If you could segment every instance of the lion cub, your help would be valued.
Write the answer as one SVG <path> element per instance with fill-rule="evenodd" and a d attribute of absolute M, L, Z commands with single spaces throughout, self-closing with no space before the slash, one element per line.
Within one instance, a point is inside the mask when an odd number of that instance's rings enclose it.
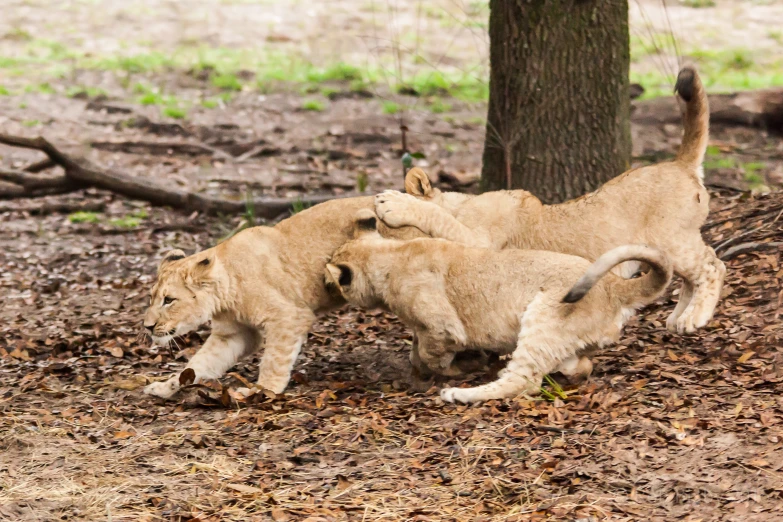
<path fill-rule="evenodd" d="M 667 328 L 682 333 L 691 332 L 709 322 L 719 301 L 726 268 L 710 247 L 704 243 L 700 230 L 709 212 L 709 195 L 703 184 L 702 163 L 708 142 L 709 111 L 706 93 L 695 70 L 687 67 L 680 70 L 675 89 L 685 105 L 683 142 L 674 160 L 627 171 L 590 194 L 556 205 L 544 205 L 532 194 L 524 190 L 486 192 L 476 196 L 440 191 L 432 187 L 426 173 L 420 169 L 411 169 L 406 178 L 406 194 L 389 191 L 376 196 L 375 209 L 379 218 L 389 227 L 412 226 L 433 237 L 447 239 L 471 246 L 483 246 L 497 249 L 514 248 L 551 250 L 595 260 L 606 251 L 619 245 L 642 243 L 661 249 L 672 261 L 675 273 L 683 278 L 678 304 L 667 321 Z M 634 273 L 637 265 L 627 264 L 620 269 L 625 277 Z"/>
<path fill-rule="evenodd" d="M 418 358 L 433 371 L 442 372 L 450 367 L 456 353 L 468 349 L 480 349 L 512 354 L 508 365 L 494 382 L 473 388 L 445 388 L 440 395 L 446 401 L 472 402 L 509 397 L 539 389 L 543 375 L 557 369 L 572 374 L 586 370 L 577 355 L 588 346 L 602 346 L 616 341 L 625 322 L 637 308 L 646 305 L 662 293 L 672 275 L 671 263 L 658 249 L 637 245 L 620 246 L 604 254 L 593 264 L 582 258 L 554 252 L 510 249 L 501 251 L 470 247 L 441 239 L 418 239 L 403 241 L 382 238 L 375 229 L 376 221 L 371 212 L 365 210 L 358 212 L 356 239 L 347 243 L 336 251 L 325 271 L 326 285 L 337 288 L 350 303 L 365 307 L 386 306 L 414 331 L 419 340 Z M 607 273 L 616 265 L 631 260 L 642 261 L 652 269 L 640 278 L 626 280 Z"/>

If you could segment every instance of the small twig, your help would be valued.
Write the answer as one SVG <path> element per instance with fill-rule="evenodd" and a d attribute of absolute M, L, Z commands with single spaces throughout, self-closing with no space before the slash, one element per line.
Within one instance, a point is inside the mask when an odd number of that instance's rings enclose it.
<path fill-rule="evenodd" d="M 724 261 L 728 260 L 743 254 L 758 251 L 777 249 L 781 249 L 783 246 L 783 242 L 770 242 L 766 243 L 752 242 L 748 242 L 733 247 L 726 250 L 719 258 Z"/>
<path fill-rule="evenodd" d="M 44 188 L 59 188 L 69 183 L 66 176 L 47 177 L 37 176 L 24 171 L 13 169 L 0 168 L 0 180 L 19 185 L 28 191 L 33 191 Z"/>
<path fill-rule="evenodd" d="M 32 215 L 45 215 L 61 213 L 71 213 L 79 211 L 87 211 L 96 212 L 104 210 L 105 206 L 105 202 L 101 201 L 86 201 L 78 203 L 60 202 L 51 203 L 46 201 L 39 205 L 34 205 L 16 206 L 6 205 L 0 206 L 0 213 L 11 212 L 26 212 Z"/>
<path fill-rule="evenodd" d="M 780 218 L 783 213 L 783 209 L 782 208 L 773 221 L 761 225 L 752 229 L 746 231 L 733 237 L 728 239 L 714 248 L 716 252 L 734 243 L 738 240 L 742 238 L 764 229 L 776 223 Z"/>
<path fill-rule="evenodd" d="M 39 161 L 31 164 L 24 168 L 23 171 L 31 173 L 38 173 L 52 168 L 58 165 L 55 162 L 48 158 Z"/>
<path fill-rule="evenodd" d="M 528 426 L 536 430 L 549 432 L 571 434 L 591 434 L 594 432 L 595 428 L 591 430 L 585 429 L 577 429 L 563 428 L 552 426 L 532 424 Z"/>

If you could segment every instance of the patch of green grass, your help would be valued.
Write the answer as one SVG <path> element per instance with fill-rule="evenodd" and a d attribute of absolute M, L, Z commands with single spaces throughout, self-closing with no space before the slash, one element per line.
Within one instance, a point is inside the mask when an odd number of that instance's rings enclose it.
<path fill-rule="evenodd" d="M 90 98 L 94 98 L 103 95 L 107 95 L 106 91 L 100 88 L 87 86 L 72 86 L 67 89 L 66 93 L 68 97 L 78 97 L 80 96 Z"/>
<path fill-rule="evenodd" d="M 311 204 L 302 200 L 303 199 L 299 198 L 292 202 L 291 214 L 293 215 L 311 207 Z"/>
<path fill-rule="evenodd" d="M 768 37 L 773 40 L 779 44 L 783 44 L 783 31 L 777 30 L 770 30 L 767 34 Z"/>
<path fill-rule="evenodd" d="M 444 102 L 439 98 L 435 98 L 428 107 L 434 113 L 439 114 L 450 111 L 452 107 L 450 104 Z"/>
<path fill-rule="evenodd" d="M 542 386 L 540 389 L 541 393 L 546 400 L 553 401 L 558 398 L 565 401 L 568 397 L 566 393 L 558 383 L 548 375 L 544 375 L 544 381 L 551 387 L 551 391 L 546 389 Z"/>
<path fill-rule="evenodd" d="M 343 62 L 339 62 L 322 69 L 318 69 L 314 68 L 307 73 L 307 81 L 317 83 L 329 81 L 350 81 L 363 79 L 365 76 L 361 69 L 355 66 Z"/>
<path fill-rule="evenodd" d="M 349 88 L 352 92 L 368 91 L 371 86 L 367 81 L 362 79 L 358 80 L 355 80 L 350 83 Z"/>
<path fill-rule="evenodd" d="M 699 68 L 700 75 L 709 92 L 732 92 L 783 86 L 783 59 L 758 61 L 752 52 L 743 48 L 716 50 L 694 50 L 683 54 L 692 58 Z M 641 72 L 631 71 L 630 81 L 641 84 L 645 89 L 642 99 L 672 95 L 674 78 L 656 71 Z"/>
<path fill-rule="evenodd" d="M 26 93 L 31 93 L 52 94 L 56 93 L 55 89 L 48 82 L 44 82 L 36 85 L 29 85 L 24 89 Z"/>
<path fill-rule="evenodd" d="M 36 126 L 40 124 L 40 121 L 36 119 L 31 119 L 33 120 L 22 120 L 21 124 L 26 127 L 32 127 Z"/>
<path fill-rule="evenodd" d="M 4 86 L 0 85 L 0 96 L 10 96 L 11 94 L 11 92 Z"/>
<path fill-rule="evenodd" d="M 167 68 L 176 68 L 178 63 L 174 56 L 158 52 L 151 52 L 125 56 L 118 56 L 101 58 L 96 60 L 88 60 L 82 64 L 84 67 L 102 70 L 115 70 L 133 74 L 155 72 L 163 70 Z"/>
<path fill-rule="evenodd" d="M 398 113 L 401 109 L 400 105 L 392 101 L 383 101 L 383 113 L 392 115 Z"/>
<path fill-rule="evenodd" d="M 357 183 L 357 189 L 359 193 L 364 193 L 368 186 L 369 182 L 369 178 L 366 172 L 362 172 L 358 174 L 356 179 Z"/>
<path fill-rule="evenodd" d="M 27 59 L 38 62 L 59 61 L 79 58 L 79 53 L 70 49 L 60 42 L 44 39 L 36 39 L 27 44 L 26 49 L 27 55 Z"/>
<path fill-rule="evenodd" d="M 686 7 L 695 8 L 704 8 L 715 7 L 715 0 L 680 0 L 680 3 Z"/>
<path fill-rule="evenodd" d="M 142 220 L 136 217 L 130 216 L 126 216 L 110 220 L 108 223 L 115 227 L 128 229 L 137 227 L 141 224 Z"/>
<path fill-rule="evenodd" d="M 305 100 L 302 105 L 302 109 L 308 111 L 314 111 L 319 112 L 324 111 L 325 107 L 324 103 L 318 100 L 310 99 L 312 100 Z"/>
<path fill-rule="evenodd" d="M 473 17 L 478 16 L 489 16 L 489 2 L 486 0 L 473 0 L 467 3 L 466 15 Z"/>
<path fill-rule="evenodd" d="M 766 168 L 766 164 L 759 162 L 749 162 L 741 165 L 744 172 L 744 179 L 750 185 L 751 189 L 758 188 L 765 186 L 766 183 L 765 176 L 760 172 Z"/>
<path fill-rule="evenodd" d="M 227 73 L 221 74 L 213 74 L 210 80 L 213 86 L 223 90 L 236 91 L 241 91 L 243 86 L 243 85 L 239 79 L 235 74 Z"/>
<path fill-rule="evenodd" d="M 710 159 L 704 162 L 704 168 L 708 170 L 711 169 L 728 169 L 736 167 L 736 160 L 732 157 L 727 157 L 725 158 L 718 158 Z"/>
<path fill-rule="evenodd" d="M 5 39 L 19 42 L 20 41 L 29 41 L 33 40 L 32 34 L 26 30 L 19 27 L 14 27 L 5 33 L 3 37 Z"/>
<path fill-rule="evenodd" d="M 158 105 L 162 103 L 163 99 L 161 95 L 155 92 L 150 92 L 145 94 L 139 98 L 139 103 L 142 105 Z"/>
<path fill-rule="evenodd" d="M 720 156 L 721 152 L 719 147 L 715 145 L 708 145 L 705 155 L 709 158 L 714 157 Z"/>
<path fill-rule="evenodd" d="M 81 223 L 98 223 L 101 219 L 101 214 L 94 212 L 84 211 L 80 211 L 68 215 L 68 220 L 72 223 L 76 224 Z"/>
<path fill-rule="evenodd" d="M 211 109 L 217 108 L 219 106 L 219 102 L 217 100 L 213 99 L 205 99 L 201 101 L 201 105 L 206 108 Z"/>
<path fill-rule="evenodd" d="M 120 228 L 124 228 L 128 229 L 140 226 L 143 220 L 149 217 L 148 212 L 144 209 L 140 209 L 132 213 L 124 216 L 120 218 L 116 218 L 109 221 L 110 225 Z"/>
<path fill-rule="evenodd" d="M 429 71 L 414 75 L 412 79 L 397 86 L 398 91 L 413 90 L 420 96 L 450 96 L 468 102 L 482 102 L 487 100 L 489 95 L 488 83 L 474 76 L 465 74 L 449 75 L 439 71 Z"/>
<path fill-rule="evenodd" d="M 161 109 L 163 110 L 160 112 L 165 116 L 171 118 L 178 119 L 182 119 L 186 118 L 187 114 L 187 110 L 183 108 L 176 106 L 168 106 Z"/>

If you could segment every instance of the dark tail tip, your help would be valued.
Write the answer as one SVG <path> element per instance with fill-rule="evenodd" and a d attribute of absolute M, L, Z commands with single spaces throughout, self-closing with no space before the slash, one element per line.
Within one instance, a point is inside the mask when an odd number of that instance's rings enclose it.
<path fill-rule="evenodd" d="M 695 92 L 694 84 L 696 76 L 696 72 L 692 67 L 686 66 L 681 69 L 677 78 L 674 90 L 685 102 L 690 102 L 694 96 Z"/>
<path fill-rule="evenodd" d="M 577 302 L 583 298 L 586 292 L 580 289 L 572 288 L 568 293 L 562 300 L 563 303 L 573 303 Z"/>

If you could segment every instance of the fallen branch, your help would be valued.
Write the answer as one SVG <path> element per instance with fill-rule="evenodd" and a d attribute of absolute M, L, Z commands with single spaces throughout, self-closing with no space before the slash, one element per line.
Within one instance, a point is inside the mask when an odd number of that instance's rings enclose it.
<path fill-rule="evenodd" d="M 74 183 L 111 191 L 129 198 L 146 201 L 156 205 L 212 214 L 239 214 L 252 207 L 254 214 L 265 219 L 272 219 L 289 210 L 296 204 L 307 206 L 347 196 L 324 195 L 293 199 L 264 197 L 247 200 L 238 199 L 234 200 L 219 198 L 163 186 L 151 180 L 132 176 L 120 171 L 105 171 L 83 158 L 74 158 L 62 152 L 43 137 L 29 138 L 0 134 L 0 144 L 41 151 L 64 170 L 68 180 Z"/>
<path fill-rule="evenodd" d="M 766 129 L 772 131 L 783 132 L 783 89 L 777 88 L 741 92 L 732 94 L 717 94 L 709 95 L 710 115 L 710 123 L 743 126 Z M 681 115 L 677 100 L 672 96 L 633 102 L 632 121 L 639 123 L 681 123 Z"/>

